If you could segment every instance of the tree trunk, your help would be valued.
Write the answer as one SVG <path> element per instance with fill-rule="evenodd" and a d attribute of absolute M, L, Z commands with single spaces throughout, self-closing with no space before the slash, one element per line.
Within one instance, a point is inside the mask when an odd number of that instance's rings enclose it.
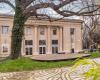
<path fill-rule="evenodd" d="M 93 32 L 90 32 L 89 35 L 89 48 L 90 50 L 94 42 L 93 41 Z"/>
<path fill-rule="evenodd" d="M 22 13 L 22 11 L 20 7 L 16 7 L 15 14 L 14 18 L 12 31 L 11 42 L 11 57 L 10 55 L 11 59 L 16 59 L 20 57 L 21 57 L 21 49 L 22 39 L 24 32 L 24 28 L 25 18 Z"/>

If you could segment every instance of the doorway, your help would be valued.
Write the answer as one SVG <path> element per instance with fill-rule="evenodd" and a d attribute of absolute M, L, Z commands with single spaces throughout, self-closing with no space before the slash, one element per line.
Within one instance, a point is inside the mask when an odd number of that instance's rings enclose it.
<path fill-rule="evenodd" d="M 32 55 L 33 49 L 32 51 L 32 47 L 26 47 L 25 51 L 26 49 L 26 55 Z"/>
<path fill-rule="evenodd" d="M 42 54 L 46 54 L 46 47 L 41 47 L 43 46 L 39 47 L 39 53 Z"/>
<path fill-rule="evenodd" d="M 52 46 L 52 52 L 53 54 L 58 53 L 58 46 Z"/>
<path fill-rule="evenodd" d="M 58 53 L 58 40 L 52 40 L 52 53 L 54 54 Z"/>
<path fill-rule="evenodd" d="M 39 54 L 46 54 L 46 40 L 39 40 Z"/>
<path fill-rule="evenodd" d="M 25 51 L 26 55 L 32 55 L 33 51 L 33 40 L 25 40 Z"/>

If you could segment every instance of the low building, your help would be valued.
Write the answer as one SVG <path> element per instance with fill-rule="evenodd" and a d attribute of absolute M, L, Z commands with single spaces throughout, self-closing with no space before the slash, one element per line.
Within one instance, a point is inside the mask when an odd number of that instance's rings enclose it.
<path fill-rule="evenodd" d="M 40 20 L 34 19 L 33 17 L 29 19 L 28 19 L 26 23 L 25 22 L 24 38 L 23 36 L 22 47 L 21 52 L 23 56 L 26 55 L 32 55 L 47 54 L 51 54 L 64 53 L 62 52 L 69 53 L 74 53 L 78 52 L 82 50 L 82 22 L 84 21 L 78 20 L 68 19 L 64 20 L 66 19 L 50 22 L 50 21 L 46 19 Z M 0 15 L 0 54 L 10 54 L 11 48 L 10 50 L 11 44 L 11 32 L 13 24 L 13 16 L 9 15 Z"/>

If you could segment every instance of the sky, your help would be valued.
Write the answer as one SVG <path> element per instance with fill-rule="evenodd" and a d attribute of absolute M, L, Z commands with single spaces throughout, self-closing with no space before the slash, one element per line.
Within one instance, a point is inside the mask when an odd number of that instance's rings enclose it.
<path fill-rule="evenodd" d="M 14 10 L 12 8 L 5 4 L 0 4 L 0 13 L 3 14 L 14 14 Z M 61 18 L 62 16 L 58 14 L 50 8 L 46 9 L 42 9 L 37 11 L 40 12 L 45 12 L 47 14 L 52 15 L 52 17 L 54 17 L 59 18 L 57 17 Z M 80 4 L 77 4 L 77 2 L 73 2 L 75 3 L 74 6 L 70 6 L 70 5 L 65 6 L 62 8 L 60 9 L 66 9 L 76 11 L 80 10 L 79 9 Z M 81 17 L 72 16 L 74 17 L 68 17 L 70 18 L 74 18 L 79 19 Z M 56 4 L 58 3 L 57 1 Z M 47 0 L 43 0 L 45 1 Z M 56 1 L 58 0 L 54 0 Z M 70 8 L 69 9 L 69 7 L 70 7 Z"/>
<path fill-rule="evenodd" d="M 0 13 L 3 14 L 13 14 L 14 12 L 14 11 L 10 6 L 3 3 L 2 5 L 0 2 Z"/>

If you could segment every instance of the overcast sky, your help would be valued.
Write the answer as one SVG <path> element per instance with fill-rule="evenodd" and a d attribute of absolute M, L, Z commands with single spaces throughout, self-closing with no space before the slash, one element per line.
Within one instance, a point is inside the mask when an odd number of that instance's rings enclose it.
<path fill-rule="evenodd" d="M 14 14 L 14 10 L 10 7 L 9 6 L 4 4 L 0 4 L 0 13 L 3 14 Z M 43 12 L 47 14 L 52 15 L 52 17 L 63 17 L 61 16 L 54 11 L 50 8 L 47 9 L 42 9 L 37 11 L 39 12 Z M 79 10 L 79 6 L 81 5 L 76 3 L 78 2 L 74 2 L 74 6 L 72 6 L 68 5 L 63 7 L 62 9 L 66 9 L 75 11 Z M 70 18 L 80 18 L 75 16 L 73 17 Z M 57 1 L 56 4 L 58 3 Z M 47 0 L 43 0 L 45 1 Z M 56 1 L 58 0 L 54 0 Z M 69 9 L 69 7 L 70 7 L 70 8 Z"/>

